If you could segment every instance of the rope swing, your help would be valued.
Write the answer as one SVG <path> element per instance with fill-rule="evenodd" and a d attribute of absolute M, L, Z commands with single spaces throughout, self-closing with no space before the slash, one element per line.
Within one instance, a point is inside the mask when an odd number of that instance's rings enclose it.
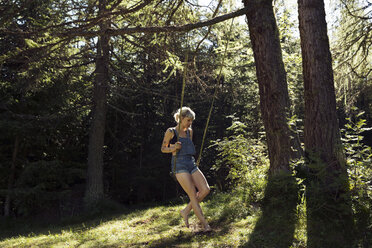
<path fill-rule="evenodd" d="M 181 98 L 180 105 L 180 109 L 179 118 L 180 118 L 181 118 L 181 113 L 183 105 L 185 88 L 186 82 L 187 71 L 188 59 L 188 52 L 187 52 L 185 57 L 184 68 L 183 80 L 182 87 Z M 174 164 L 173 168 L 170 173 L 171 177 L 175 179 L 177 182 L 175 175 L 176 168 L 177 156 L 178 151 L 176 151 L 176 155 L 174 159 Z M 178 123 L 178 130 L 180 130 L 181 123 L 180 119 L 179 120 Z M 177 142 L 179 142 L 179 134 L 177 131 Z"/>
<path fill-rule="evenodd" d="M 227 55 L 228 46 L 230 39 L 234 18 L 232 18 L 228 38 L 225 47 L 224 53 L 222 58 L 222 62 L 220 66 L 219 73 L 217 78 L 217 82 L 214 88 L 214 92 L 205 127 L 204 129 L 203 136 L 197 161 L 196 160 L 196 165 L 199 166 L 205 141 L 206 135 L 211 117 L 214 105 L 215 100 L 217 96 L 218 88 L 222 75 L 222 71 L 225 63 L 225 59 Z M 183 79 L 181 96 L 180 107 L 180 111 L 179 116 L 181 116 L 181 111 L 183 106 L 186 81 L 187 74 L 188 56 L 188 52 L 187 50 L 185 57 L 184 68 Z M 174 179 L 175 177 L 174 171 L 175 172 L 176 171 L 176 167 L 177 155 L 175 157 L 174 164 L 173 168 L 170 174 Z M 180 122 L 181 124 L 180 120 L 178 124 L 178 129 L 180 129 Z M 179 135 L 177 135 L 177 143 L 179 140 Z"/>
<path fill-rule="evenodd" d="M 215 87 L 214 93 L 208 115 L 205 127 L 203 134 L 202 143 L 201 143 L 199 155 L 196 163 L 197 165 L 198 166 L 199 166 L 203 149 L 204 144 L 207 131 L 212 112 L 214 105 L 215 100 L 217 96 L 217 91 L 218 87 L 216 86 L 220 85 L 220 81 L 222 74 L 222 70 L 224 66 L 226 56 L 227 56 L 228 45 L 229 43 L 232 30 L 233 23 L 234 21 L 234 17 L 231 22 L 229 33 L 229 35 L 225 46 L 225 50 L 223 55 L 222 62 L 220 67 L 219 74 L 217 79 L 217 83 Z"/>

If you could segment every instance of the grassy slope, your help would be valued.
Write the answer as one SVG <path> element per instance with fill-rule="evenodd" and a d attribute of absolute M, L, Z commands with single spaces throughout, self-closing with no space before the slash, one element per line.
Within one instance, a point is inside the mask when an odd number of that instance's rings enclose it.
<path fill-rule="evenodd" d="M 178 212 L 186 205 L 178 204 L 149 207 L 145 209 L 137 210 L 103 219 L 99 218 L 74 225 L 32 229 L 33 233 L 23 230 L 24 235 L 9 236 L 0 242 L 0 247 L 123 247 L 238 247 L 246 244 L 253 229 L 261 213 L 259 209 L 251 206 L 245 206 L 239 197 L 227 194 L 215 194 L 202 204 L 205 213 L 214 231 L 206 234 L 201 232 L 194 215 L 190 217 L 191 228 L 185 228 Z M 298 225 L 295 235 L 295 243 L 292 247 L 304 247 L 304 223 Z M 22 225 L 18 223 L 14 228 Z"/>

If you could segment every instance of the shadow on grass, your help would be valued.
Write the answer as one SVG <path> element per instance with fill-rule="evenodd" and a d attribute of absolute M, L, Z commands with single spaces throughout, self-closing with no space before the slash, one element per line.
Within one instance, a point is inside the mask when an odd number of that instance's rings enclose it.
<path fill-rule="evenodd" d="M 209 196 L 209 200 L 204 203 L 202 208 L 206 217 L 213 216 L 209 218 L 209 223 L 213 231 L 206 233 L 197 228 L 198 231 L 190 231 L 185 228 L 186 231 L 181 230 L 175 235 L 165 238 L 163 237 L 146 244 L 135 244 L 138 245 L 146 245 L 146 247 L 190 247 L 195 244 L 190 243 L 198 243 L 196 247 L 203 247 L 207 245 L 211 245 L 211 240 L 216 239 L 216 242 L 221 242 L 221 237 L 224 237 L 234 229 L 233 224 L 235 220 L 247 217 L 250 213 L 244 204 L 238 196 L 234 197 L 229 193 L 219 193 L 214 195 Z M 174 217 L 173 221 L 179 223 L 183 221 L 177 211 L 177 213 Z M 168 219 L 167 223 L 172 223 L 172 219 Z M 221 246 L 224 247 L 231 247 L 225 244 L 227 246 Z M 226 240 L 227 243 L 232 240 Z M 220 244 L 215 247 L 221 247 Z"/>
<path fill-rule="evenodd" d="M 179 204 L 178 200 L 165 203 L 149 204 L 137 205 L 132 208 L 129 208 L 119 204 L 110 202 L 105 204 L 106 209 L 97 210 L 93 212 L 87 213 L 72 217 L 61 219 L 57 221 L 55 220 L 51 221 L 44 218 L 31 217 L 25 218 L 0 218 L 0 241 L 9 238 L 21 236 L 33 236 L 55 234 L 61 233 L 64 230 L 81 231 L 97 227 L 104 222 L 120 218 L 121 220 L 123 215 L 127 215 L 135 212 L 142 211 L 158 206 Z"/>
<path fill-rule="evenodd" d="M 326 172 L 329 179 L 325 180 L 319 176 L 314 176 L 308 180 L 306 189 L 307 209 L 307 221 L 308 241 L 307 246 L 311 248 L 320 247 L 339 248 L 360 247 L 356 245 L 356 237 L 352 206 L 347 175 L 338 175 L 333 172 Z"/>
<path fill-rule="evenodd" d="M 146 247 L 154 248 L 171 247 L 178 247 L 176 246 L 185 247 L 191 247 L 190 243 L 195 239 L 197 239 L 195 241 L 203 242 L 203 243 L 216 237 L 219 237 L 224 235 L 228 232 L 229 228 L 226 224 L 223 228 L 218 230 L 214 228 L 214 227 L 211 222 L 211 226 L 214 230 L 210 232 L 196 231 L 198 232 L 185 232 L 181 230 L 178 233 L 178 234 L 171 237 L 163 238 L 161 238 L 145 245 L 147 245 Z M 202 244 L 199 244 L 199 247 L 203 247 Z"/>
<path fill-rule="evenodd" d="M 71 218 L 57 222 L 58 221 L 50 222 L 45 220 L 41 221 L 36 218 L 3 218 L 0 222 L 0 240 L 3 240 L 9 238 L 21 236 L 30 236 L 45 235 L 61 233 L 61 231 L 70 229 L 75 231 L 87 229 L 98 226 L 103 222 L 111 220 L 116 218 L 122 215 L 124 211 L 120 213 L 109 213 L 93 215 L 88 215 Z"/>
<path fill-rule="evenodd" d="M 0 222 L 0 241 L 14 237 L 18 238 L 31 236 L 33 237 L 45 235 L 50 237 L 40 237 L 34 241 L 34 245 L 39 245 L 42 247 L 49 247 L 56 245 L 72 242 L 74 246 L 83 245 L 87 247 L 122 247 L 127 244 L 120 233 L 117 239 L 110 239 L 111 232 L 107 231 L 107 237 L 103 235 L 88 232 L 103 224 L 113 220 L 121 222 L 125 222 L 137 217 L 139 220 L 130 222 L 130 228 L 148 228 L 148 234 L 151 235 L 166 232 L 170 229 L 180 225 L 182 221 L 177 210 L 169 210 L 165 216 L 156 212 L 148 215 L 148 211 L 158 206 L 166 208 L 173 206 L 178 205 L 180 201 L 171 201 L 166 203 L 147 204 L 143 205 L 137 205 L 133 208 L 121 208 L 114 211 L 97 212 L 93 214 L 81 216 L 56 223 L 48 223 L 35 219 L 9 219 Z M 141 241 L 130 244 L 136 247 L 148 246 L 149 242 L 139 242 Z M 155 227 L 148 227 L 151 223 L 156 222 L 159 218 L 164 219 Z M 73 233 L 64 237 L 57 236 L 66 230 Z M 6 243 L 12 247 L 18 247 L 17 241 Z M 56 238 L 50 235 L 57 234 Z"/>
<path fill-rule="evenodd" d="M 253 231 L 250 236 L 248 242 L 242 246 L 244 247 L 255 248 L 266 248 L 273 247 L 278 248 L 280 247 L 287 248 L 291 246 L 294 240 L 295 227 L 297 220 L 297 205 L 299 200 L 298 187 L 295 178 L 290 175 L 279 175 L 269 177 L 262 206 L 262 215 L 258 220 Z"/>

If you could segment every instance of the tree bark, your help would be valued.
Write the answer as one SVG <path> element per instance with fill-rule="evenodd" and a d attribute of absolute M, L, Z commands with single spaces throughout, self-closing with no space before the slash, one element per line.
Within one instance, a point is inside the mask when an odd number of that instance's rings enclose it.
<path fill-rule="evenodd" d="M 253 49 L 260 95 L 260 103 L 261 111 L 264 123 L 269 153 L 270 165 L 270 173 L 276 173 L 282 171 L 289 171 L 289 163 L 291 154 L 290 143 L 290 130 L 287 122 L 289 117 L 289 107 L 290 105 L 286 77 L 279 39 L 279 34 L 272 6 L 272 0 L 243 0 L 245 6 L 250 6 L 247 15 L 249 30 Z"/>
<path fill-rule="evenodd" d="M 295 179 L 292 175 L 289 164 L 293 154 L 291 152 L 291 134 L 288 123 L 290 104 L 287 85 L 285 68 L 283 63 L 278 29 L 273 11 L 272 0 L 245 0 L 243 1 L 248 10 L 247 17 L 251 41 L 255 60 L 256 72 L 259 88 L 261 112 L 264 124 L 270 162 L 269 175 L 262 206 L 262 215 L 256 224 L 249 241 L 246 247 L 288 247 L 292 245 L 294 235 L 296 219 L 295 213 L 298 200 L 298 189 Z M 275 233 L 275 235 L 270 235 L 270 233 Z"/>
<path fill-rule="evenodd" d="M 332 62 L 327 33 L 327 27 L 323 0 L 298 0 L 299 23 L 303 64 L 303 68 L 305 104 L 305 128 L 304 132 L 305 154 L 309 172 L 307 180 L 307 214 L 308 247 L 351 247 L 352 227 L 352 214 L 348 191 L 348 179 L 340 136 L 337 116 Z"/>
<path fill-rule="evenodd" d="M 14 148 L 12 156 L 12 162 L 10 170 L 9 178 L 8 183 L 8 188 L 7 186 L 8 192 L 5 200 L 4 209 L 4 216 L 6 216 L 6 217 L 10 215 L 10 208 L 11 198 L 14 180 L 15 176 L 16 160 L 19 147 L 19 136 L 17 135 L 15 139 Z"/>
<path fill-rule="evenodd" d="M 103 172 L 104 141 L 107 105 L 107 97 L 109 77 L 108 69 L 109 59 L 109 35 L 102 35 L 98 38 L 97 47 L 97 52 L 93 99 L 92 114 L 92 121 L 89 135 L 88 158 L 87 178 L 85 196 L 85 205 L 87 209 L 93 209 L 104 197 Z M 106 0 L 99 0 L 99 8 L 100 12 L 106 12 Z M 99 25 L 101 30 L 106 30 L 109 26 L 109 20 L 103 20 Z"/>

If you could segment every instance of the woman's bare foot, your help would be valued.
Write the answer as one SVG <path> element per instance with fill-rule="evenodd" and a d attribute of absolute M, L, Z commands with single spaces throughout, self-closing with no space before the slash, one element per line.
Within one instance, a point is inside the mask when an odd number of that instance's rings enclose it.
<path fill-rule="evenodd" d="M 180 213 L 184 220 L 185 225 L 188 229 L 189 228 L 188 215 L 183 211 L 185 210 L 181 210 Z"/>
<path fill-rule="evenodd" d="M 208 225 L 210 224 L 206 224 L 204 227 L 204 231 L 203 229 L 204 232 L 208 232 L 212 231 L 212 228 Z"/>

